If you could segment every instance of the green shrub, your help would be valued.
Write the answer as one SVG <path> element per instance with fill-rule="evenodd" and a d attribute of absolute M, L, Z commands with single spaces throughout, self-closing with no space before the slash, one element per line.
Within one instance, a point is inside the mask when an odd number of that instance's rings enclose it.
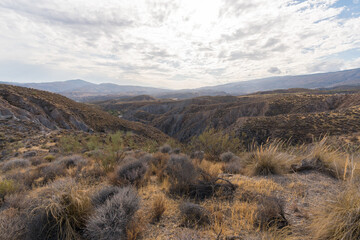
<path fill-rule="evenodd" d="M 0 181 L 0 199 L 4 200 L 5 196 L 8 194 L 15 193 L 17 191 L 18 187 L 18 185 L 12 180 L 7 180 L 5 179 Z"/>
<path fill-rule="evenodd" d="M 229 134 L 213 129 L 208 129 L 198 136 L 193 138 L 191 141 L 191 145 L 194 150 L 200 150 L 204 151 L 206 160 L 220 161 L 220 154 L 228 151 L 232 152 L 236 154 L 242 147 L 242 142 L 239 138 L 235 137 L 234 133 Z"/>

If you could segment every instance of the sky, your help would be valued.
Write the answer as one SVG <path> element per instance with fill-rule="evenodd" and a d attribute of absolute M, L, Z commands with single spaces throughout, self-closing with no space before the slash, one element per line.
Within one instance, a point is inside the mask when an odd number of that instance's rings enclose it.
<path fill-rule="evenodd" d="M 286 0 L 127 0 L 0 0 L 0 81 L 15 82 L 43 82 L 81 79 L 96 83 L 108 82 L 124 85 L 136 85 L 176 89 L 193 88 L 275 76 L 306 74 L 360 68 L 360 0 L 312 0 L 308 1 Z"/>

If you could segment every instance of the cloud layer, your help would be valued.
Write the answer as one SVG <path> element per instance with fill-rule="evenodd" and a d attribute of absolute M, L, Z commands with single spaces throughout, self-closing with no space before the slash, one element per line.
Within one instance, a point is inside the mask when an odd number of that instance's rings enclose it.
<path fill-rule="evenodd" d="M 335 0 L 311 0 L 307 1 L 279 0 L 270 1 L 262 0 L 247 1 L 243 0 L 156 0 L 152 1 L 144 0 L 131 1 L 121 0 L 39 0 L 35 1 L 21 0 L 0 0 L 0 81 L 49 81 L 81 78 L 95 82 L 112 82 L 120 84 L 131 84 L 169 88 L 190 88 L 279 75 L 300 74 L 329 71 L 360 67 L 360 18 L 358 2 L 353 1 L 351 5 Z"/>

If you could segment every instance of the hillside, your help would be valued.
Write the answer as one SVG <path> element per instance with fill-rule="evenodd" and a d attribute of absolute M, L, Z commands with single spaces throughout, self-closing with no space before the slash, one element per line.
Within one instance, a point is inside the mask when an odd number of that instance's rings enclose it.
<path fill-rule="evenodd" d="M 159 140 L 163 140 L 168 137 L 158 130 L 154 128 L 137 123 L 118 118 L 91 106 L 76 102 L 58 94 L 32 89 L 7 85 L 0 85 L 0 120 L 1 132 L 8 137 L 12 137 L 26 135 L 30 135 L 34 132 L 64 129 L 88 132 L 127 131 L 131 131 L 139 135 L 150 139 Z"/>
<path fill-rule="evenodd" d="M 326 134 L 338 135 L 342 133 L 356 132 L 360 130 L 360 124 L 358 120 L 360 103 L 360 93 L 353 93 L 339 94 L 335 92 L 299 90 L 279 91 L 235 97 L 231 96 L 221 97 L 203 97 L 178 101 L 136 102 L 108 101 L 97 103 L 105 111 L 115 110 L 122 114 L 123 119 L 137 121 L 154 126 L 165 133 L 182 141 L 187 141 L 192 137 L 199 134 L 208 127 L 236 132 L 238 136 L 244 136 L 250 141 L 254 138 L 261 142 L 269 137 L 291 139 L 296 142 L 307 141 L 313 137 L 317 137 Z"/>

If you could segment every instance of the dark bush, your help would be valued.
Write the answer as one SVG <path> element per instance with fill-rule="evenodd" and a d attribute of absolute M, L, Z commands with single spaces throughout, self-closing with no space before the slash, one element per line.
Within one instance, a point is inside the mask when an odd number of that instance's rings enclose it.
<path fill-rule="evenodd" d="M 230 162 L 229 162 L 224 165 L 223 170 L 224 173 L 235 174 L 240 174 L 244 167 L 244 164 L 237 160 L 235 160 Z"/>
<path fill-rule="evenodd" d="M 261 228 L 259 229 L 265 230 L 270 228 L 275 227 L 280 229 L 288 225 L 288 221 L 285 217 L 284 208 L 284 202 L 281 200 L 274 197 L 264 196 L 262 196 L 257 199 L 258 202 L 257 206 L 257 210 L 255 214 L 255 226 Z"/>
<path fill-rule="evenodd" d="M 172 150 L 172 153 L 175 154 L 180 154 L 181 150 L 180 148 L 176 148 Z"/>
<path fill-rule="evenodd" d="M 118 167 L 110 176 L 110 181 L 115 185 L 121 185 L 119 186 L 133 184 L 131 185 L 141 186 L 144 182 L 145 181 L 144 177 L 147 170 L 147 164 L 142 161 L 138 160 L 134 160 L 134 161 L 126 163 L 123 165 Z"/>
<path fill-rule="evenodd" d="M 189 187 L 196 182 L 198 176 L 198 172 L 193 164 L 188 158 L 187 156 L 183 155 L 171 155 L 170 159 L 165 170 L 165 174 L 169 177 L 170 185 L 171 183 L 170 189 L 170 193 L 185 194 L 189 192 Z"/>
<path fill-rule="evenodd" d="M 171 146 L 167 144 L 165 144 L 159 148 L 159 151 L 162 153 L 170 153 L 172 150 Z"/>
<path fill-rule="evenodd" d="M 210 213 L 204 208 L 197 204 L 192 203 L 188 202 L 183 202 L 179 207 L 183 221 L 183 225 L 187 227 L 203 226 L 211 223 L 210 218 Z"/>
<path fill-rule="evenodd" d="M 31 164 L 29 160 L 25 159 L 13 159 L 6 162 L 2 165 L 2 171 L 5 172 L 9 171 L 16 168 L 26 168 L 30 166 Z"/>
<path fill-rule="evenodd" d="M 235 159 L 236 157 L 236 155 L 231 152 L 224 152 L 226 153 L 222 153 L 220 156 L 220 160 L 223 162 L 226 162 L 227 163 Z"/>
<path fill-rule="evenodd" d="M 10 208 L 0 212 L 0 240 L 21 240 L 25 238 L 26 230 L 26 216 L 18 210 L 14 208 Z"/>
<path fill-rule="evenodd" d="M 196 159 L 200 160 L 200 161 L 204 159 L 204 152 L 202 151 L 196 151 L 192 153 L 191 153 L 190 157 L 192 158 L 190 159 Z"/>
<path fill-rule="evenodd" d="M 106 201 L 107 200 L 111 198 L 118 193 L 121 189 L 121 188 L 114 186 L 105 186 L 94 194 L 91 199 L 94 206 L 96 207 L 101 205 L 105 203 Z"/>
<path fill-rule="evenodd" d="M 112 240 L 127 239 L 127 235 L 126 230 L 133 217 L 135 213 L 139 208 L 139 199 L 136 192 L 132 188 L 126 187 L 121 189 L 118 193 L 111 198 L 107 200 L 104 204 L 98 207 L 90 218 L 86 226 L 85 235 L 87 239 L 94 240 Z"/>

